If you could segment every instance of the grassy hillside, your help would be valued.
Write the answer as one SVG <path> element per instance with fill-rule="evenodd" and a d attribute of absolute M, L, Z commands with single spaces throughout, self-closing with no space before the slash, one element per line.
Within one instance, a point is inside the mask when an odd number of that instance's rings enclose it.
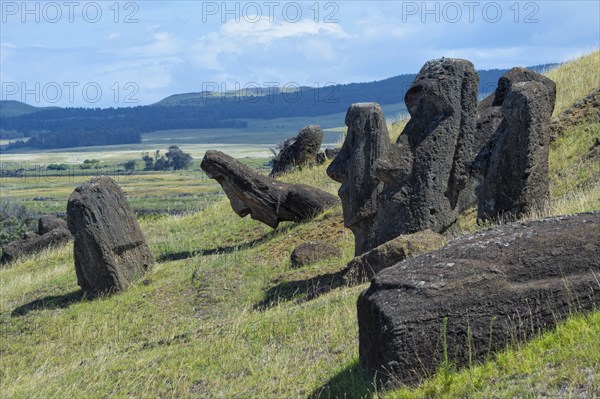
<path fill-rule="evenodd" d="M 36 107 L 22 102 L 10 100 L 4 100 L 0 102 L 0 117 L 11 117 L 23 115 L 57 107 Z"/>
<path fill-rule="evenodd" d="M 508 350 L 485 364 L 458 372 L 447 367 L 417 388 L 378 393 L 358 369 L 356 298 L 367 285 L 334 289 L 309 301 L 322 286 L 330 284 L 352 255 L 352 234 L 342 226 L 341 208 L 330 210 L 309 223 L 284 223 L 274 230 L 248 218 L 242 219 L 234 214 L 225 198 L 197 213 L 175 217 L 147 217 L 140 222 L 158 263 L 146 278 L 119 295 L 91 300 L 83 297 L 76 284 L 70 245 L 45 252 L 0 269 L 0 325 L 3 333 L 0 343 L 0 396 L 10 398 L 123 398 L 304 398 L 309 397 L 334 398 L 563 397 L 592 397 L 600 395 L 600 311 L 584 317 L 575 315 L 555 330 L 526 345 Z M 587 163 L 588 143 L 598 137 L 597 124 L 565 132 L 551 148 L 552 202 L 549 213 L 598 209 L 600 171 L 592 167 L 575 183 L 565 181 L 591 165 Z M 290 268 L 289 253 L 300 241 L 320 238 L 342 247 L 343 256 L 299 269 Z M 337 184 L 325 176 L 325 166 L 302 170 L 286 176 L 286 181 L 310 184 L 335 193 Z M 578 100 L 600 84 L 596 79 L 580 87 Z M 593 72 L 564 65 L 577 75 Z M 572 79 L 564 72 L 557 85 Z M 558 90 L 559 102 L 569 102 L 563 98 L 565 91 Z M 392 127 L 392 134 L 398 134 L 400 123 Z M 571 198 L 584 198 L 581 202 L 567 201 Z"/>

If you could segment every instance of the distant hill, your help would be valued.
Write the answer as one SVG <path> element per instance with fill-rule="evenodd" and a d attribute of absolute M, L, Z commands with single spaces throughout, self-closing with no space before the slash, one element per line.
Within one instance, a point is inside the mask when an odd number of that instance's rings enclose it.
<path fill-rule="evenodd" d="M 57 107 L 36 107 L 22 102 L 11 100 L 7 100 L 3 101 L 0 101 L 0 118 L 11 117 L 19 116 L 33 113 L 45 110 L 59 108 Z"/>
<path fill-rule="evenodd" d="M 287 93 L 276 87 L 253 88 L 246 90 L 242 89 L 237 91 L 232 90 L 221 93 L 208 91 L 177 94 L 171 95 L 152 105 L 156 106 L 203 106 L 220 102 L 232 104 L 238 101 L 257 101 L 255 97 L 264 97 L 275 96 L 286 96 L 290 99 L 300 92 L 299 96 L 314 100 L 319 97 L 329 97 L 320 101 L 325 103 L 338 102 L 343 98 L 350 97 L 365 97 L 356 101 L 375 101 L 381 104 L 393 104 L 402 102 L 404 94 L 415 78 L 417 74 L 403 74 L 378 81 L 335 85 L 316 89 L 312 87 L 300 87 Z M 480 81 L 479 90 L 480 96 L 486 95 L 494 91 L 498 80 L 509 69 L 492 69 L 490 70 L 479 70 Z M 539 73 L 545 72 L 559 65 L 557 63 L 532 66 L 527 68 Z M 337 111 L 344 111 L 349 104 L 345 104 L 345 108 Z"/>
<path fill-rule="evenodd" d="M 382 105 L 401 104 L 405 94 L 417 74 L 404 74 L 375 82 L 343 84 L 317 88 L 311 87 L 300 87 L 291 89 L 259 88 L 221 93 L 199 92 L 172 95 L 153 105 L 124 108 L 39 108 L 14 101 L 2 102 L 1 126 L 4 131 L 11 131 L 29 138 L 28 142 L 20 141 L 11 143 L 8 148 L 59 148 L 115 144 L 140 143 L 142 133 L 161 130 L 184 129 L 221 129 L 226 128 L 245 129 L 249 119 L 270 119 L 300 117 L 314 117 L 345 112 L 349 105 L 356 102 L 376 102 Z M 480 96 L 487 95 L 495 89 L 498 79 L 507 69 L 480 70 Z M 531 67 L 535 71 L 545 71 L 558 64 L 548 64 Z"/>

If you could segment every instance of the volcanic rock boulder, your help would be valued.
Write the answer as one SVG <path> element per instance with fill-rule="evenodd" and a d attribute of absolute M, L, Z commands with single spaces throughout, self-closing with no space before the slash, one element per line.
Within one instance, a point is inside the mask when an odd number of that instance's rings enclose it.
<path fill-rule="evenodd" d="M 461 191 L 467 187 L 475 129 L 478 81 L 478 76 L 472 64 L 467 60 L 444 58 L 427 62 L 419 73 L 404 98 L 411 118 L 396 143 L 391 144 L 381 108 L 375 103 L 352 104 L 347 113 L 346 122 L 348 133 L 340 152 L 327 170 L 328 176 L 342 183 L 339 192 L 344 210 L 344 224 L 352 230 L 355 237 L 355 255 L 360 255 L 402 234 L 409 234 L 429 229 L 440 234 L 453 226 L 460 210 L 458 202 Z"/>
<path fill-rule="evenodd" d="M 38 232 L 41 236 L 55 229 L 61 228 L 66 230 L 68 229 L 67 224 L 64 220 L 60 218 L 53 215 L 43 215 L 38 221 Z"/>
<path fill-rule="evenodd" d="M 328 160 L 333 160 L 337 156 L 340 151 L 340 148 L 326 148 L 323 152 L 319 152 L 317 155 L 317 164 L 322 164 L 326 162 Z"/>
<path fill-rule="evenodd" d="M 530 212 L 542 209 L 549 198 L 548 175 L 548 157 L 550 138 L 550 121 L 555 101 L 555 85 L 536 81 L 514 83 L 502 103 L 502 120 L 490 139 L 487 149 L 482 150 L 475 161 L 476 169 L 482 180 L 477 190 L 478 206 L 478 219 L 500 220 L 514 220 Z"/>
<path fill-rule="evenodd" d="M 74 258 L 78 284 L 83 290 L 92 294 L 109 293 L 124 290 L 132 282 L 142 276 L 155 262 L 136 219 L 123 192 L 113 180 L 102 175 L 75 189 L 69 198 L 67 209 L 67 221 L 69 229 L 74 237 Z"/>
<path fill-rule="evenodd" d="M 442 249 L 406 260 L 377 274 L 372 281 L 370 288 L 361 294 L 358 301 L 359 344 L 360 366 L 376 377 L 380 385 L 398 382 L 413 385 L 435 372 L 444 360 L 444 351 L 450 363 L 461 367 L 481 361 L 510 344 L 524 341 L 553 327 L 573 311 L 589 311 L 600 305 L 600 233 L 600 212 L 595 212 L 505 225 L 455 240 Z"/>
<path fill-rule="evenodd" d="M 291 184 L 280 182 L 272 178 L 262 175 L 255 170 L 243 164 L 231 157 L 219 151 L 207 151 L 200 166 L 208 176 L 218 181 L 229 198 L 232 208 L 239 216 L 244 217 L 250 213 L 252 219 L 258 220 L 275 229 L 281 221 L 290 221 L 299 222 L 309 220 L 321 212 L 338 204 L 338 198 L 321 190 L 302 184 Z"/>
<path fill-rule="evenodd" d="M 26 234 L 23 239 L 6 244 L 2 249 L 2 259 L 0 259 L 0 263 L 4 263 L 13 261 L 20 257 L 40 252 L 45 249 L 62 244 L 70 240 L 72 237 L 69 231 L 61 227 L 57 227 L 41 235 L 31 232 Z"/>
<path fill-rule="evenodd" d="M 317 163 L 317 159 L 323 139 L 323 131 L 320 126 L 310 125 L 301 129 L 298 135 L 293 139 L 285 141 L 284 148 L 272 159 L 273 165 L 270 177 L 277 177 L 291 170 L 297 166 L 312 165 Z"/>
<path fill-rule="evenodd" d="M 444 246 L 447 241 L 441 234 L 435 233 L 429 230 L 406 235 L 402 235 L 387 242 L 353 259 L 348 264 L 344 274 L 344 280 L 349 285 L 362 283 L 369 280 L 377 273 L 386 268 L 390 267 L 407 258 L 426 252 L 435 250 Z"/>
<path fill-rule="evenodd" d="M 327 173 L 332 179 L 341 183 L 338 193 L 343 207 L 344 225 L 353 232 L 355 239 L 355 255 L 357 256 L 377 246 L 378 239 L 375 235 L 378 207 L 377 198 L 383 188 L 383 184 L 374 176 L 377 163 L 380 159 L 387 159 L 392 147 L 382 109 L 377 103 L 357 103 L 351 105 L 347 112 L 345 122 L 348 128 L 346 138 L 339 152 L 327 169 Z"/>
<path fill-rule="evenodd" d="M 315 241 L 309 241 L 301 244 L 295 248 L 291 254 L 291 262 L 293 267 L 299 267 L 313 263 L 333 257 L 337 257 L 341 256 L 341 252 L 339 248 L 333 244 L 320 240 Z"/>

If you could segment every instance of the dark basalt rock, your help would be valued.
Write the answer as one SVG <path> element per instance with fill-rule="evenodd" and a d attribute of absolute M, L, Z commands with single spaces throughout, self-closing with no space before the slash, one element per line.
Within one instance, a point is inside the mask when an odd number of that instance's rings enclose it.
<path fill-rule="evenodd" d="M 379 208 L 377 228 L 378 245 L 402 234 L 408 234 L 429 229 L 435 232 L 442 233 L 454 225 L 460 210 L 458 204 L 461 191 L 467 187 L 470 165 L 473 158 L 472 150 L 476 124 L 478 76 L 472 64 L 468 60 L 444 58 L 427 62 L 404 97 L 411 118 L 397 141 L 398 154 L 390 158 L 389 169 L 382 166 L 376 175 L 386 183 L 379 199 Z M 399 169 L 396 165 L 401 161 L 406 162 Z"/>
<path fill-rule="evenodd" d="M 427 62 L 404 97 L 411 118 L 396 143 L 391 144 L 381 108 L 375 103 L 355 104 L 349 108 L 346 118 L 348 133 L 340 152 L 327 171 L 329 176 L 342 183 L 339 193 L 344 209 L 344 222 L 355 234 L 356 256 L 361 254 L 402 234 L 409 234 L 429 229 L 440 234 L 454 225 L 460 210 L 458 204 L 461 191 L 466 188 L 469 177 L 476 118 L 478 76 L 472 64 L 467 60 L 443 58 Z"/>
<path fill-rule="evenodd" d="M 84 291 L 92 294 L 109 293 L 123 290 L 135 280 L 141 277 L 154 263 L 153 257 L 133 212 L 130 207 L 123 192 L 113 180 L 102 175 L 75 189 L 69 198 L 67 209 L 67 221 L 69 229 L 74 237 L 74 258 L 78 284 Z"/>
<path fill-rule="evenodd" d="M 37 253 L 49 248 L 68 242 L 72 237 L 69 231 L 61 227 L 57 227 L 41 235 L 31 232 L 27 233 L 23 239 L 15 241 L 5 245 L 2 249 L 2 258 L 0 259 L 0 263 L 5 263 L 13 261 L 21 257 Z"/>
<path fill-rule="evenodd" d="M 338 199 L 334 196 L 321 190 L 302 184 L 290 184 L 281 182 L 261 174 L 231 157 L 219 151 L 207 151 L 200 166 L 208 176 L 218 181 L 228 197 L 234 211 L 241 217 L 248 215 L 253 219 L 260 221 L 275 229 L 281 221 L 290 221 L 299 222 L 308 220 L 339 203 Z"/>
<path fill-rule="evenodd" d="M 316 241 L 309 241 L 301 244 L 295 248 L 291 254 L 291 261 L 292 267 L 300 267 L 333 257 L 337 257 L 341 256 L 341 252 L 339 248 L 333 244 L 323 241 L 318 240 Z"/>
<path fill-rule="evenodd" d="M 552 328 L 572 312 L 593 310 L 600 304 L 600 286 L 598 282 L 600 267 L 600 212 L 595 212 L 505 225 L 455 240 L 442 249 L 412 258 L 384 270 L 375 276 L 368 290 L 362 293 L 358 301 L 359 344 L 360 366 L 374 376 L 380 385 L 391 383 L 416 384 L 439 369 L 447 352 L 449 362 L 460 368 L 486 359 L 489 355 L 511 344 L 524 341 Z"/>
<path fill-rule="evenodd" d="M 323 131 L 320 126 L 310 125 L 301 129 L 297 137 L 285 141 L 284 148 L 272 159 L 273 163 L 272 170 L 270 174 L 271 177 L 278 177 L 285 173 L 290 171 L 297 166 L 313 165 L 317 163 L 317 159 L 323 139 Z"/>
<path fill-rule="evenodd" d="M 443 235 L 428 230 L 397 237 L 361 255 L 356 257 L 348 264 L 344 274 L 344 280 L 348 285 L 359 284 L 369 280 L 383 269 L 390 267 L 407 258 L 426 252 L 432 251 L 443 247 L 447 242 Z"/>
<path fill-rule="evenodd" d="M 478 218 L 493 220 L 514 220 L 530 212 L 542 209 L 549 199 L 548 174 L 548 156 L 550 140 L 550 121 L 555 101 L 555 86 L 552 81 L 543 83 L 536 81 L 513 83 L 502 104 L 502 120 L 490 139 L 488 145 L 480 153 L 475 161 L 476 171 L 482 182 L 476 190 L 478 201 Z"/>
<path fill-rule="evenodd" d="M 355 255 L 359 255 L 375 247 L 378 241 L 375 235 L 378 207 L 377 199 L 383 188 L 383 183 L 374 177 L 375 169 L 379 159 L 387 159 L 392 146 L 381 106 L 375 103 L 357 103 L 350 106 L 347 112 L 345 122 L 348 128 L 346 138 L 337 156 L 327 169 L 327 173 L 332 179 L 341 183 L 338 193 L 343 207 L 344 225 L 353 231 L 355 239 Z"/>
<path fill-rule="evenodd" d="M 555 82 L 546 77 L 525 68 L 514 67 L 499 79 L 496 90 L 478 104 L 477 113 L 477 131 L 474 146 L 475 161 L 473 165 L 473 175 L 468 184 L 469 188 L 463 191 L 460 207 L 465 209 L 477 203 L 476 191 L 481 184 L 485 173 L 488 169 L 491 156 L 499 137 L 494 137 L 504 118 L 503 104 L 515 84 L 525 82 L 539 82 L 547 88 L 549 95 L 549 101 L 554 105 L 556 92 Z"/>
<path fill-rule="evenodd" d="M 498 84 L 496 90 L 478 104 L 477 111 L 477 131 L 474 150 L 476 155 L 487 145 L 493 134 L 497 129 L 503 117 L 502 110 L 503 103 L 514 84 L 522 82 L 532 81 L 536 81 L 545 85 L 554 96 L 550 101 L 555 102 L 555 83 L 547 77 L 522 67 L 516 67 L 511 69 L 498 80 Z"/>
<path fill-rule="evenodd" d="M 328 160 L 333 160 L 337 156 L 341 149 L 337 148 L 328 148 L 321 152 L 317 155 L 317 164 L 322 164 L 326 162 Z"/>
<path fill-rule="evenodd" d="M 67 224 L 64 220 L 60 218 L 53 215 L 44 215 L 39 219 L 38 224 L 38 232 L 41 236 L 55 229 L 60 228 L 67 230 L 68 229 Z"/>

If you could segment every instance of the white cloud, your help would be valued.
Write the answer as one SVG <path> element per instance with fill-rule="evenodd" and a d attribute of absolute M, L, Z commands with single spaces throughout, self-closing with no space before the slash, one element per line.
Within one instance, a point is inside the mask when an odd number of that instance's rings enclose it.
<path fill-rule="evenodd" d="M 117 38 L 121 36 L 121 34 L 119 33 L 111 33 L 108 37 L 109 40 L 112 40 Z"/>
<path fill-rule="evenodd" d="M 263 18 L 254 23 L 244 21 L 236 22 L 233 20 L 227 21 L 220 30 L 221 35 L 226 38 L 242 40 L 256 44 L 267 44 L 273 41 L 291 37 L 312 36 L 326 36 L 334 38 L 349 38 L 350 36 L 344 32 L 340 25 L 334 24 L 317 23 L 312 20 L 302 20 L 295 23 L 287 22 L 271 22 Z"/>
<path fill-rule="evenodd" d="M 284 22 L 272 22 L 265 18 L 254 23 L 243 20 L 238 22 L 231 20 L 222 25 L 218 31 L 205 34 L 191 46 L 192 58 L 197 66 L 213 70 L 227 69 L 223 59 L 231 55 L 240 56 L 254 56 L 267 53 L 273 45 L 283 45 L 294 39 L 301 38 L 311 41 L 296 49 L 305 55 L 318 56 L 331 60 L 335 58 L 334 46 L 328 40 L 337 40 L 351 38 L 338 24 L 330 24 L 316 23 L 311 20 L 301 20 L 296 23 Z M 316 48 L 308 49 L 312 43 Z"/>

